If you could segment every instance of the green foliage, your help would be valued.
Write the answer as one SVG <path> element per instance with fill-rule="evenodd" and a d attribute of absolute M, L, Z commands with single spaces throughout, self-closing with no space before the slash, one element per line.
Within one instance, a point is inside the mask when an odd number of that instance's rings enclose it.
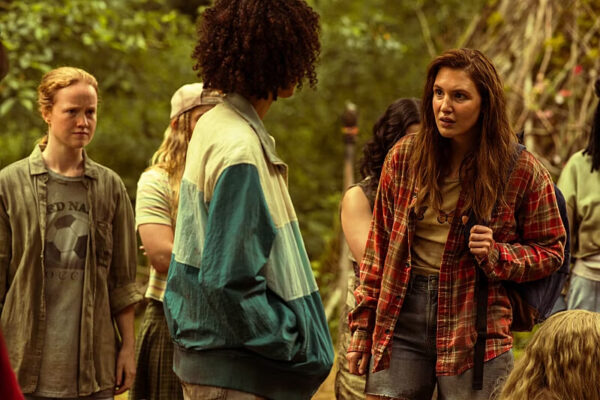
<path fill-rule="evenodd" d="M 37 1 L 14 1 L 0 16 L 0 32 L 2 41 L 9 51 L 11 71 L 0 85 L 0 120 L 3 127 L 0 137 L 0 145 L 5 150 L 0 155 L 0 167 L 28 155 L 35 140 L 43 135 L 45 128 L 36 111 L 36 88 L 43 74 L 53 68 L 63 65 L 77 66 L 95 75 L 99 82 L 101 99 L 98 129 L 89 150 L 92 157 L 120 173 L 127 185 L 130 195 L 134 194 L 137 179 L 160 140 L 168 122 L 168 98 L 179 85 L 196 79 L 190 67 L 190 56 L 195 34 L 192 20 L 165 6 L 160 0 L 69 0 L 57 2 Z"/>
<path fill-rule="evenodd" d="M 170 95 L 182 84 L 198 80 L 192 69 L 193 62 L 190 58 L 196 35 L 192 18 L 209 0 L 71 0 L 55 1 L 29 0 L 0 3 L 0 38 L 10 51 L 11 74 L 0 84 L 0 167 L 28 155 L 36 139 L 43 135 L 45 127 L 36 110 L 36 88 L 44 72 L 61 65 L 72 65 L 86 69 L 99 79 L 101 100 L 97 133 L 88 151 L 94 159 L 114 169 L 120 174 L 133 198 L 137 179 L 160 142 L 168 121 Z M 360 115 L 360 133 L 357 148 L 357 159 L 376 119 L 392 101 L 399 97 L 420 97 L 426 68 L 431 58 L 429 51 L 437 53 L 453 45 L 485 0 L 435 0 L 412 2 L 399 2 L 395 0 L 308 0 L 321 15 L 322 33 L 322 49 L 317 90 L 305 88 L 290 99 L 278 100 L 266 116 L 265 125 L 277 140 L 279 154 L 290 166 L 289 185 L 308 251 L 324 293 L 336 279 L 338 253 L 339 221 L 338 207 L 342 192 L 343 145 L 340 124 L 340 116 L 348 100 L 357 103 Z M 427 46 L 423 35 L 427 36 L 432 44 Z M 425 18 L 420 20 L 416 13 L 420 11 Z"/>
<path fill-rule="evenodd" d="M 537 330 L 539 326 L 537 324 L 531 332 L 514 332 L 513 348 L 515 359 L 518 359 L 522 354 L 533 335 Z"/>

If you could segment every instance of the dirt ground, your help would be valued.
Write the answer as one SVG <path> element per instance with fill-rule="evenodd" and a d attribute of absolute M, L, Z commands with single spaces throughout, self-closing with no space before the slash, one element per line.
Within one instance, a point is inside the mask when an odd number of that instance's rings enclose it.
<path fill-rule="evenodd" d="M 334 391 L 335 368 L 335 366 L 326 380 L 319 389 L 317 393 L 313 396 L 312 400 L 335 400 Z M 128 400 L 128 392 L 116 397 L 115 396 L 115 400 Z"/>
<path fill-rule="evenodd" d="M 335 372 L 336 374 L 335 367 L 336 363 L 334 363 L 334 367 L 326 380 L 321 386 L 318 391 L 312 399 L 313 400 L 335 400 L 334 390 Z"/>

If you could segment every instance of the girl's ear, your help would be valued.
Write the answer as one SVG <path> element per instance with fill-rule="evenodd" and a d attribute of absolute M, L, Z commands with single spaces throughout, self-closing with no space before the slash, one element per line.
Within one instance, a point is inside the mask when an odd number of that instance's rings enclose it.
<path fill-rule="evenodd" d="M 170 125 L 173 130 L 176 130 L 178 125 L 178 118 L 174 118 L 173 120 L 172 118 Z"/>
<path fill-rule="evenodd" d="M 51 111 L 47 110 L 43 110 L 42 113 L 42 117 L 45 122 L 49 125 L 50 125 L 50 119 Z"/>

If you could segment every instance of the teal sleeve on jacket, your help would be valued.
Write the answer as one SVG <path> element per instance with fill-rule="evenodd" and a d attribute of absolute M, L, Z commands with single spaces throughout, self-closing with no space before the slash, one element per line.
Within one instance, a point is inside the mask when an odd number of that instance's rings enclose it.
<path fill-rule="evenodd" d="M 169 273 L 167 296 L 168 308 L 177 310 L 172 334 L 186 343 L 194 343 L 194 350 L 242 347 L 274 360 L 293 360 L 299 349 L 296 315 L 285 301 L 268 288 L 264 272 L 277 231 L 270 214 L 260 183 L 256 167 L 248 164 L 237 164 L 224 170 L 217 181 L 208 209 L 200 266 L 181 263 L 174 254 Z M 196 206 L 204 208 L 204 203 Z M 191 303 L 198 307 L 189 307 Z M 197 285 L 190 285 L 195 280 Z M 167 319 L 170 313 L 167 309 Z"/>

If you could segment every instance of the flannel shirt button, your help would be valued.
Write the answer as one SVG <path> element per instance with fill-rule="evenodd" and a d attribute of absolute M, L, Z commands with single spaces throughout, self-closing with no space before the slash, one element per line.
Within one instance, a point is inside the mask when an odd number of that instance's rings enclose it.
<path fill-rule="evenodd" d="M 410 262 L 406 262 L 405 264 L 405 268 L 409 268 L 410 266 Z"/>
<path fill-rule="evenodd" d="M 390 332 L 390 329 L 386 329 L 385 332 L 387 334 L 391 333 Z"/>

